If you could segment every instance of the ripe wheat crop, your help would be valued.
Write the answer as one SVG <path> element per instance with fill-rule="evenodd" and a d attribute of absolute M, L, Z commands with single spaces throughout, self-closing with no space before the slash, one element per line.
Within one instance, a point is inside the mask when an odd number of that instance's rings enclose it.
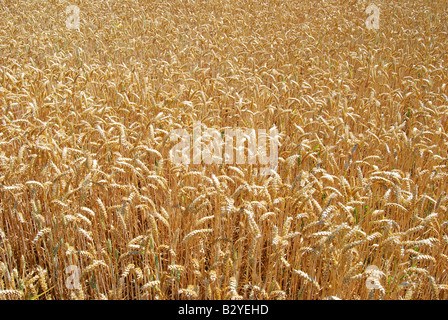
<path fill-rule="evenodd" d="M 445 0 L 309 1 L 277 0 L 185 0 L 161 1 L 125 0 L 21 1 L 3 0 L 0 9 L 0 299 L 448 299 L 448 113 L 446 45 L 448 38 L 448 12 Z M 276 174 L 260 175 L 260 164 L 187 164 L 171 162 L 169 152 L 175 143 L 169 138 L 173 129 L 192 131 L 194 121 L 222 132 L 228 128 L 278 130 L 278 136 L 267 140 L 279 142 Z M 369 3 L 380 7 L 379 29 L 365 28 Z M 79 7 L 79 29 L 66 28 L 67 6 Z"/>

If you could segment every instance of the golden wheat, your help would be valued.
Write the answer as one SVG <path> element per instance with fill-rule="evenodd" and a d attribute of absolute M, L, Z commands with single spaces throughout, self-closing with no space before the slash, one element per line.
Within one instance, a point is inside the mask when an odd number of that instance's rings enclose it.
<path fill-rule="evenodd" d="M 0 15 L 0 288 L 1 299 L 447 299 L 448 201 L 448 96 L 445 49 L 447 17 L 440 9 L 444 1 L 375 1 L 381 12 L 379 31 L 366 28 L 366 1 L 223 1 L 74 1 L 81 11 L 79 30 L 67 29 L 62 12 L 73 3 L 44 1 L 16 2 L 5 0 Z M 197 155 L 182 153 L 191 163 L 174 163 L 170 157 L 174 129 L 183 129 L 194 135 L 194 124 L 200 122 L 202 131 L 213 129 L 225 136 L 228 129 L 244 129 L 245 144 L 228 147 L 236 155 L 261 150 L 250 140 L 256 130 L 278 128 L 277 136 L 259 133 L 268 146 L 278 143 L 278 165 L 273 175 L 260 175 L 263 166 L 255 162 L 196 163 Z M 78 267 L 80 288 L 69 289 L 66 285 L 68 266 Z M 366 285 L 369 264 L 378 268 L 379 287 L 370 290 Z M 196 137 L 189 142 L 208 148 L 207 142 Z"/>

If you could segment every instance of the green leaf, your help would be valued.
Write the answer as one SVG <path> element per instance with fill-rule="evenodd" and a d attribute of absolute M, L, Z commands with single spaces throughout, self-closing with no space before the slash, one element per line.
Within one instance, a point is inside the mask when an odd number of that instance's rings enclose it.
<path fill-rule="evenodd" d="M 34 300 L 39 298 L 40 297 L 44 295 L 54 288 L 56 286 L 54 286 L 52 287 L 40 294 L 36 296 L 30 298 L 30 300 Z"/>

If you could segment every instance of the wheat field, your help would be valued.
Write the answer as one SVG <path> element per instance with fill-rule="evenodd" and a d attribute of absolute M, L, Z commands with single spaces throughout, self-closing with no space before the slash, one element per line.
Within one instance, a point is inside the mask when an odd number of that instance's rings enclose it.
<path fill-rule="evenodd" d="M 448 298 L 448 111 L 447 80 L 448 0 L 343 1 L 243 0 L 135 0 L 21 1 L 3 0 L 0 7 L 0 299 L 127 299 L 257 299 L 428 300 Z M 170 131 L 181 128 L 191 132 L 195 121 L 220 131 L 229 128 L 278 129 L 278 167 L 275 175 L 259 175 L 259 164 L 183 164 L 170 161 Z M 366 28 L 366 7 L 372 3 L 380 9 L 379 29 Z M 79 7 L 80 29 L 66 28 L 68 6 Z M 373 275 L 375 288 L 368 285 Z"/>

